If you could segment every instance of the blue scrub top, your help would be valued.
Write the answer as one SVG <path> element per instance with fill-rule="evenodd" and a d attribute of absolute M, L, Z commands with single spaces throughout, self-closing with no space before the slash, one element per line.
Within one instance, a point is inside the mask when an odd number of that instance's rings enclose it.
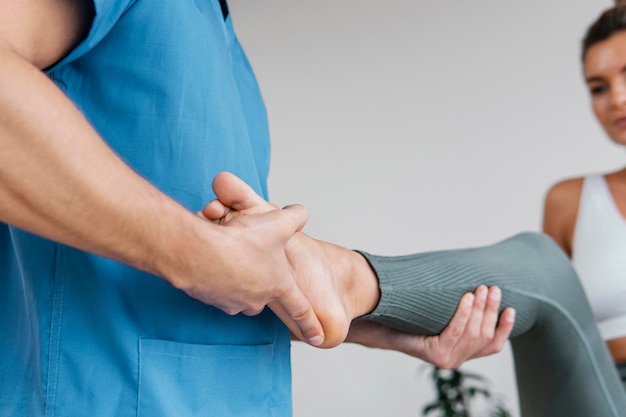
<path fill-rule="evenodd" d="M 269 310 L 256 317 L 231 316 L 195 300 L 156 277 L 127 266 L 34 236 L 0 223 L 0 357 L 0 416 L 184 417 L 189 416 L 291 416 L 291 384 L 288 331 Z M 95 0 L 96 15 L 88 38 L 47 74 L 72 99 L 106 141 L 131 167 L 192 212 L 200 209 L 213 198 L 211 183 L 216 173 L 226 170 L 238 175 L 265 196 L 269 159 L 269 137 L 265 110 L 254 75 L 218 0 Z"/>

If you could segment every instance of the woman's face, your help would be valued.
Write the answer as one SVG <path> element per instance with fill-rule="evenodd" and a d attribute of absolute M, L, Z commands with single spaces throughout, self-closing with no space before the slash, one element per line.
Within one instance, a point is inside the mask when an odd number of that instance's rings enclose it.
<path fill-rule="evenodd" d="M 608 39 L 593 45 L 587 50 L 584 60 L 584 73 L 587 85 L 590 91 L 593 110 L 599 122 L 612 141 L 626 146 L 626 31 L 622 31 L 613 35 Z"/>

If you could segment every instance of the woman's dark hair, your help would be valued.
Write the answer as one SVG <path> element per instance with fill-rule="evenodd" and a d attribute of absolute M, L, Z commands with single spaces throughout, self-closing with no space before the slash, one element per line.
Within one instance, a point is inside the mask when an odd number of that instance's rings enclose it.
<path fill-rule="evenodd" d="M 621 31 L 626 31 L 626 2 L 617 1 L 615 6 L 603 12 L 597 19 L 588 29 L 582 43 L 582 53 L 581 57 L 583 61 L 589 48 L 595 44 L 608 39 L 613 35 Z"/>

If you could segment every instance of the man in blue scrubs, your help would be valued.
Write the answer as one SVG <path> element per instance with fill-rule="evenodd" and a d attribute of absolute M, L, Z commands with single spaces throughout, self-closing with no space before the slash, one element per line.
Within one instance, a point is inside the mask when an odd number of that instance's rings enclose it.
<path fill-rule="evenodd" d="M 316 313 L 319 309 L 301 291 L 306 274 L 295 277 L 285 255 L 285 244 L 306 222 L 306 211 L 298 205 L 218 226 L 195 213 L 215 197 L 211 190 L 212 179 L 221 171 L 233 172 L 265 197 L 270 150 L 266 114 L 253 73 L 234 34 L 225 1 L 212 0 L 46 0 L 31 2 L 0 1 L 0 272 L 0 414 L 4 416 L 256 416 L 291 416 L 290 332 L 269 308 L 269 303 L 302 339 L 315 346 L 336 344 Z M 471 345 L 457 359 L 499 350 L 511 329 L 507 326 L 486 338 L 456 336 L 428 351 L 407 347 L 407 343 L 425 339 L 384 330 L 378 344 L 428 358 L 428 353 L 440 353 L 467 339 Z M 486 328 L 493 328 L 499 300 L 485 301 L 483 288 L 479 302 L 462 304 L 459 327 L 489 311 Z M 363 312 L 376 306 L 375 295 Z M 377 291 L 375 279 L 365 285 Z M 361 266 L 368 264 L 353 252 Z"/>

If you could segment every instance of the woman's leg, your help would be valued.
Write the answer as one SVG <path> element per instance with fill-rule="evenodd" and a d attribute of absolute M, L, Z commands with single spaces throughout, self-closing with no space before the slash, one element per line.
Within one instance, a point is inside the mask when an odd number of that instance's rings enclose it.
<path fill-rule="evenodd" d="M 460 297 L 480 284 L 499 286 L 502 290 L 502 306 L 516 308 L 516 322 L 512 337 L 512 343 L 521 408 L 523 417 L 611 417 L 626 416 L 626 395 L 608 351 L 600 336 L 581 285 L 567 257 L 548 236 L 535 233 L 524 233 L 490 246 L 466 249 L 425 253 L 398 257 L 384 257 L 363 253 L 378 274 L 382 296 L 378 307 L 374 312 L 362 318 L 383 323 L 404 331 L 421 334 L 438 334 L 447 324 L 454 312 Z"/>
<path fill-rule="evenodd" d="M 617 370 L 625 389 L 626 391 L 626 362 L 621 362 L 616 364 Z"/>

